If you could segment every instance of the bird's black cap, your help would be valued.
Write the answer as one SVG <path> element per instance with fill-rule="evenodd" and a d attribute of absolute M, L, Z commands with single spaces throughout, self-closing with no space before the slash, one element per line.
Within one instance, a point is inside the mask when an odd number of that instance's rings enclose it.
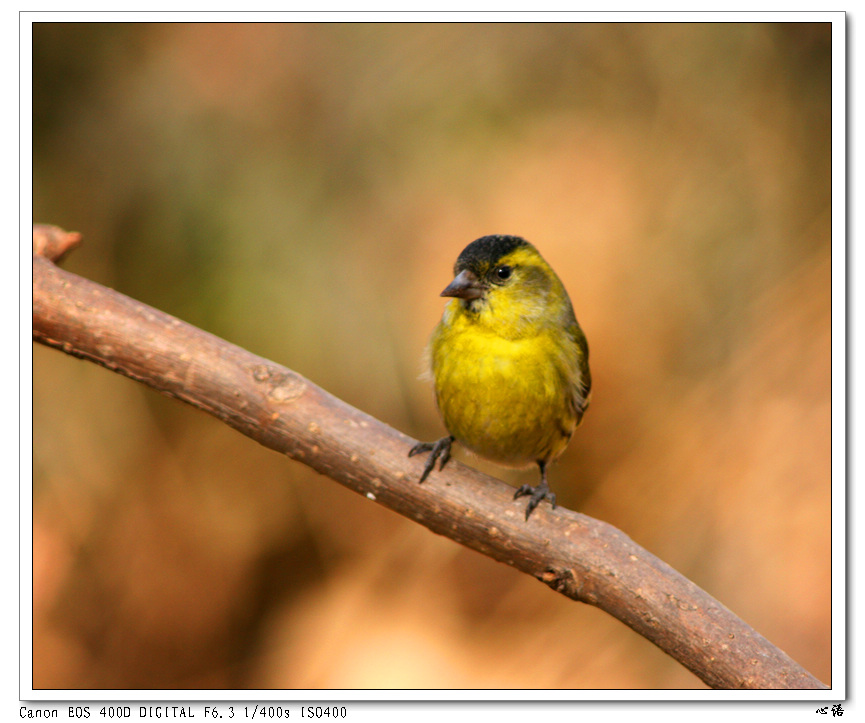
<path fill-rule="evenodd" d="M 508 235 L 487 235 L 472 242 L 460 253 L 454 268 L 455 275 L 463 270 L 468 269 L 476 273 L 480 278 L 490 266 L 519 247 L 530 245 L 523 237 Z"/>

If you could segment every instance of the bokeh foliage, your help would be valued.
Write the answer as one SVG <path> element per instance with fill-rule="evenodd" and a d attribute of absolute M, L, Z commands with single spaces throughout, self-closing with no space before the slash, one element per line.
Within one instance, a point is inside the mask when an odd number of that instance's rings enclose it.
<path fill-rule="evenodd" d="M 34 220 L 83 232 L 86 241 L 63 265 L 295 369 L 336 395 L 420 439 L 441 436 L 429 382 L 418 378 L 425 341 L 437 319 L 452 263 L 465 244 L 486 233 L 517 233 L 534 242 L 564 280 L 589 341 L 595 391 L 585 422 L 550 478 L 561 504 L 607 520 L 697 582 L 825 682 L 830 683 L 830 26 L 792 23 L 382 24 L 38 23 L 33 26 Z M 392 514 L 242 437 L 202 414 L 92 365 L 34 347 L 34 686 L 65 688 L 696 687 L 700 681 L 619 623 Z M 525 474 L 482 466 L 514 484 Z"/>

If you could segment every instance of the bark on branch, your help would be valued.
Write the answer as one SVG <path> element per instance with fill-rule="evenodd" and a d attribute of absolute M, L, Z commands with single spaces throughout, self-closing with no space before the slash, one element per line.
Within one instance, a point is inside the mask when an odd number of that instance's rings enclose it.
<path fill-rule="evenodd" d="M 58 268 L 53 262 L 81 240 L 55 227 L 34 226 L 33 287 L 33 340 L 106 367 L 210 413 L 257 442 L 301 462 L 374 501 L 460 543 L 533 576 L 569 598 L 602 608 L 657 645 L 713 688 L 734 689 L 827 688 L 821 682 L 705 592 L 609 524 L 566 509 L 541 506 L 526 522 L 523 501 L 513 501 L 513 488 L 455 461 L 421 485 L 417 482 L 424 461 L 406 457 L 415 440 L 339 400 L 296 373 L 121 294 Z"/>

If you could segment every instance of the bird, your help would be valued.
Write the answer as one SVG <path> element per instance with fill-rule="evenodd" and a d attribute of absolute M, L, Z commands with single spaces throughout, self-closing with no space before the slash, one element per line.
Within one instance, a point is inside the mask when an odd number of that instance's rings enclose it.
<path fill-rule="evenodd" d="M 441 471 L 450 459 L 454 441 L 482 457 L 504 466 L 540 468 L 540 482 L 535 486 L 524 484 L 515 491 L 514 499 L 530 496 L 525 512 L 525 521 L 545 498 L 556 508 L 556 498 L 547 481 L 547 467 L 562 454 L 588 407 L 591 395 L 588 342 L 577 320 L 569 296 L 559 277 L 531 243 L 516 235 L 486 235 L 468 244 L 455 261 L 453 279 L 439 295 L 448 298 L 442 317 L 431 335 L 427 355 L 435 392 L 436 405 L 449 434 L 434 442 L 420 442 L 412 447 L 407 456 L 429 453 L 419 481 L 424 483 L 438 460 Z"/>

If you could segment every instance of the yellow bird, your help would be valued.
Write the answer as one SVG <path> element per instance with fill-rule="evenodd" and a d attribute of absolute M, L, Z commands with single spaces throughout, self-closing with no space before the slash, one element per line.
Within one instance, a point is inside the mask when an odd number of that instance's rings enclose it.
<path fill-rule="evenodd" d="M 454 279 L 440 294 L 450 298 L 430 340 L 429 353 L 437 405 L 449 434 L 436 442 L 416 444 L 408 454 L 430 453 L 419 482 L 425 481 L 439 459 L 441 470 L 449 459 L 454 440 L 481 456 L 505 466 L 520 467 L 538 464 L 541 480 L 535 488 L 525 483 L 516 491 L 514 499 L 530 494 L 525 520 L 545 497 L 556 507 L 555 494 L 550 491 L 546 477 L 547 465 L 562 453 L 589 405 L 591 385 L 587 340 L 577 321 L 568 295 L 558 276 L 530 243 L 518 236 L 492 235 L 473 240 L 460 254 L 454 266 Z"/>

